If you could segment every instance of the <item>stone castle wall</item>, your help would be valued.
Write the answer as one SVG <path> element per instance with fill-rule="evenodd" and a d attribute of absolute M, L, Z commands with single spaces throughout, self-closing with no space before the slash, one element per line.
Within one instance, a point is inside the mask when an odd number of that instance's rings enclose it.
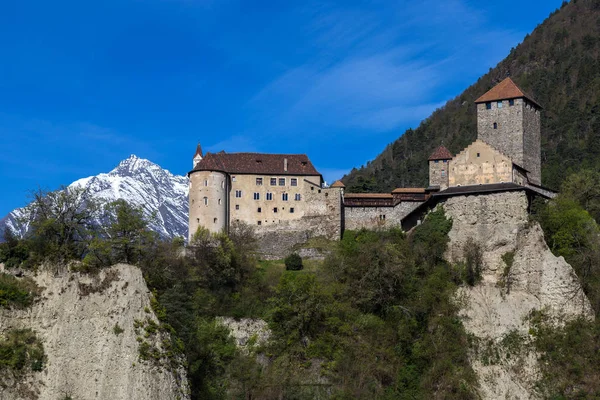
<path fill-rule="evenodd" d="M 254 228 L 259 240 L 260 247 L 259 251 L 267 258 L 279 258 L 287 256 L 296 245 L 303 243 L 313 237 L 324 237 L 331 240 L 337 240 L 341 237 L 343 225 L 343 213 L 341 189 L 337 188 L 320 188 L 316 186 L 305 193 L 304 212 L 303 218 L 284 221 Z"/>
<path fill-rule="evenodd" d="M 190 175 L 189 208 L 189 241 L 200 225 L 214 233 L 221 232 L 228 226 L 228 197 L 229 183 L 225 173 L 210 171 L 198 171 Z"/>
<path fill-rule="evenodd" d="M 363 228 L 370 229 L 378 229 L 394 227 L 400 227 L 402 219 L 421 204 L 421 202 L 402 202 L 394 207 L 345 207 L 344 211 L 345 227 L 346 230 L 358 230 Z"/>
<path fill-rule="evenodd" d="M 511 160 L 506 156 L 496 151 L 487 144 L 478 139 L 456 156 L 454 158 L 451 163 L 451 171 L 449 181 L 449 186 L 460 186 L 506 182 L 511 182 L 513 179 L 513 169 Z"/>
<path fill-rule="evenodd" d="M 441 190 L 447 189 L 449 182 L 449 171 L 451 167 L 451 160 L 430 160 L 429 163 L 429 186 L 439 186 Z"/>
<path fill-rule="evenodd" d="M 535 108 L 536 107 L 527 102 L 524 107 L 523 113 L 524 115 L 523 127 L 524 131 L 524 150 L 525 164 L 523 167 L 529 171 L 528 176 L 529 180 L 533 183 L 539 185 L 541 184 L 541 133 L 540 110 Z"/>
<path fill-rule="evenodd" d="M 501 101 L 503 107 L 498 108 L 498 101 L 491 102 L 491 109 L 488 110 L 485 103 L 477 104 L 478 139 L 487 143 L 500 152 L 511 158 L 513 162 L 524 168 L 524 145 L 523 140 L 524 99 L 514 99 L 514 106 L 509 106 L 509 100 Z M 494 123 L 498 125 L 494 130 Z"/>

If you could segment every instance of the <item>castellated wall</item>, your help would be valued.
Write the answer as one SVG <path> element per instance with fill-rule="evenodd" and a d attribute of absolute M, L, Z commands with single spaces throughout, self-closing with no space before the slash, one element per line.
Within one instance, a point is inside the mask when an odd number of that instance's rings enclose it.
<path fill-rule="evenodd" d="M 345 207 L 344 212 L 346 230 L 358 230 L 363 228 L 370 229 L 375 229 L 395 227 L 400 227 L 402 218 L 419 206 L 423 202 L 407 202 L 400 203 L 394 207 Z"/>
<path fill-rule="evenodd" d="M 215 233 L 220 232 L 225 229 L 228 223 L 227 219 L 228 213 L 228 196 L 229 184 L 225 173 L 209 171 L 198 171 L 190 174 L 189 209 L 189 241 L 200 225 Z"/>
<path fill-rule="evenodd" d="M 449 178 L 449 186 L 459 186 L 483 184 L 506 182 L 513 182 L 513 165 L 511 160 L 506 156 L 493 149 L 487 144 L 478 139 L 478 140 L 466 148 L 454 158 L 451 163 L 451 172 Z"/>
<path fill-rule="evenodd" d="M 430 160 L 429 163 L 429 186 L 439 186 L 441 190 L 447 189 L 449 181 L 450 160 Z"/>
<path fill-rule="evenodd" d="M 523 121 L 525 108 L 524 99 L 514 99 L 514 105 L 510 107 L 508 99 L 501 101 L 503 107 L 498 107 L 498 101 L 491 102 L 491 109 L 487 110 L 485 102 L 477 104 L 478 139 L 487 143 L 497 150 L 511 158 L 513 162 L 522 167 L 524 167 Z M 494 128 L 494 123 L 496 123 L 497 128 Z"/>
<path fill-rule="evenodd" d="M 528 177 L 531 182 L 538 185 L 541 185 L 541 133 L 540 110 L 535 108 L 532 104 L 526 103 L 523 112 L 524 117 L 523 124 L 525 136 L 524 137 L 524 149 L 525 165 L 522 166 L 528 170 Z"/>

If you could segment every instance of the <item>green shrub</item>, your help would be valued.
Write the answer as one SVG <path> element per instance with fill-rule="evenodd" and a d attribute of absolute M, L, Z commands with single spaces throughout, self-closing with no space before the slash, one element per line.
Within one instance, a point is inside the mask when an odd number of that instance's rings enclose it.
<path fill-rule="evenodd" d="M 11 329 L 6 335 L 4 340 L 0 341 L 0 370 L 7 368 L 17 373 L 26 371 L 28 369 L 38 372 L 42 370 L 46 359 L 42 343 L 31 329 Z"/>
<path fill-rule="evenodd" d="M 286 270 L 290 270 L 295 271 L 304 269 L 303 268 L 303 264 L 302 259 L 297 253 L 293 253 L 291 254 L 285 258 L 284 262 L 286 267 Z"/>
<path fill-rule="evenodd" d="M 124 329 L 117 324 L 119 323 L 115 323 L 114 327 L 113 328 L 113 333 L 118 336 L 120 334 L 124 332 Z"/>
<path fill-rule="evenodd" d="M 8 308 L 12 307 L 21 308 L 30 306 L 39 293 L 39 288 L 32 279 L 27 277 L 19 279 L 9 274 L 4 273 L 0 273 L 0 307 L 4 308 Z"/>

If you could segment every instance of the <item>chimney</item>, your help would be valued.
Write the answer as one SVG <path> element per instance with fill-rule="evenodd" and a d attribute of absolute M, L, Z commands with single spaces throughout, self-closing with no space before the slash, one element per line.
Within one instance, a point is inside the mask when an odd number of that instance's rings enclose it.
<path fill-rule="evenodd" d="M 287 158 L 284 158 L 284 171 L 287 172 L 288 170 L 288 162 Z"/>

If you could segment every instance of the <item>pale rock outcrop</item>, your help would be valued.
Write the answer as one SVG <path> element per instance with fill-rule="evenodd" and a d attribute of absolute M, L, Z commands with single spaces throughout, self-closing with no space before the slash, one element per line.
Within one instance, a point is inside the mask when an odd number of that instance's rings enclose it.
<path fill-rule="evenodd" d="M 471 288 L 466 286 L 460 290 L 457 296 L 462 306 L 461 314 L 465 328 L 482 342 L 498 344 L 511 332 L 529 338 L 529 324 L 528 317 L 533 310 L 543 310 L 553 317 L 556 325 L 580 316 L 593 319 L 592 309 L 571 266 L 561 257 L 554 256 L 545 243 L 542 230 L 537 223 L 529 222 L 527 209 L 528 201 L 524 192 L 507 192 L 473 196 L 459 196 L 448 199 L 443 205 L 446 215 L 454 221 L 449 235 L 450 241 L 446 257 L 451 262 L 462 261 L 465 245 L 470 239 L 481 247 L 483 261 L 482 282 Z M 537 399 L 534 385 L 539 376 L 536 354 L 530 352 L 521 356 L 517 363 L 501 355 L 496 363 L 483 362 L 477 356 L 472 357 L 472 365 L 479 377 L 481 396 L 486 399 Z M 514 252 L 514 260 L 509 270 L 505 270 L 506 264 L 501 257 L 508 252 Z M 510 282 L 507 286 L 507 275 Z"/>
<path fill-rule="evenodd" d="M 124 400 L 145 399 L 188 399 L 189 391 L 184 370 L 173 371 L 139 359 L 139 344 L 134 321 L 157 320 L 150 307 L 150 294 L 140 270 L 136 267 L 128 265 L 117 265 L 103 271 L 95 278 L 82 274 L 69 272 L 43 271 L 32 277 L 43 290 L 41 298 L 28 310 L 1 310 L 0 333 L 12 328 L 31 328 L 43 342 L 47 362 L 43 371 L 31 374 L 20 387 L 0 388 L 0 399 L 61 399 L 68 395 L 75 399 L 87 400 L 98 399 Z M 124 331 L 114 330 L 116 325 Z"/>
<path fill-rule="evenodd" d="M 230 336 L 234 338 L 236 345 L 242 349 L 246 349 L 250 344 L 261 345 L 266 343 L 271 336 L 271 332 L 266 321 L 261 319 L 243 318 L 237 319 L 230 317 L 217 317 L 217 322 L 230 330 Z"/>

